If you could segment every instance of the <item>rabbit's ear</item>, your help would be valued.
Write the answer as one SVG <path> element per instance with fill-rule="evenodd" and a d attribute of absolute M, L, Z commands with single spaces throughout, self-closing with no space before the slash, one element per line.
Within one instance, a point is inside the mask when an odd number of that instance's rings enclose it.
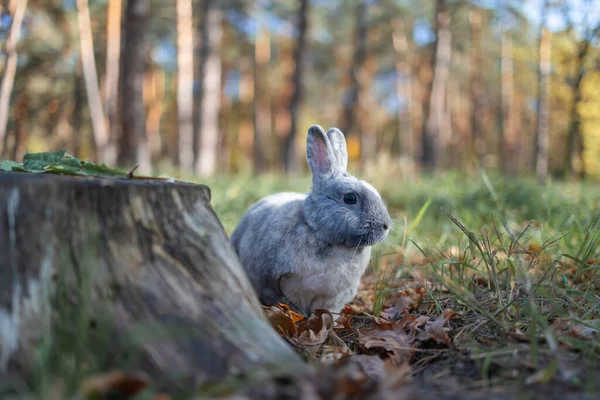
<path fill-rule="evenodd" d="M 347 169 L 348 160 L 348 156 L 345 138 L 343 133 L 339 129 L 335 128 L 331 128 L 327 131 L 327 135 L 332 146 L 333 151 L 339 168 L 343 170 Z"/>
<path fill-rule="evenodd" d="M 313 125 L 308 129 L 307 146 L 307 160 L 310 168 L 313 175 L 313 179 L 321 177 L 332 173 L 337 166 L 337 161 L 331 144 L 324 129 L 318 125 Z"/>

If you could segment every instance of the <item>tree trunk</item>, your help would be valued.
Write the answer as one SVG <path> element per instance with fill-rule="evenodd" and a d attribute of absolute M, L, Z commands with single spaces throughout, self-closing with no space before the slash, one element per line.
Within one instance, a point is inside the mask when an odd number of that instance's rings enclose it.
<path fill-rule="evenodd" d="M 14 128 L 12 132 L 12 135 L 8 134 L 5 137 L 5 153 L 8 158 L 14 160 L 21 159 L 25 152 L 25 147 L 27 131 L 27 114 L 29 103 L 29 94 L 26 92 L 22 92 L 17 98 L 14 105 L 15 110 L 14 115 Z"/>
<path fill-rule="evenodd" d="M 16 3 L 14 14 L 12 17 L 12 22 L 6 43 L 6 52 L 7 56 L 0 89 L 0 155 L 3 151 L 1 147 L 5 140 L 8 124 L 10 109 L 10 102 L 17 66 L 18 56 L 16 47 L 20 38 L 21 28 L 27 5 L 27 0 L 14 0 Z"/>
<path fill-rule="evenodd" d="M 221 61 L 219 52 L 222 36 L 222 13 L 219 2 L 215 0 L 203 0 L 203 21 L 200 34 L 200 45 L 201 51 L 199 73 L 200 86 L 199 103 L 197 139 L 198 148 L 196 149 L 195 172 L 202 176 L 208 176 L 213 175 L 216 169 L 219 133 L 219 117 L 221 86 Z"/>
<path fill-rule="evenodd" d="M 145 82 L 144 96 L 146 100 L 147 115 L 146 120 L 146 129 L 148 141 L 148 147 L 151 160 L 159 160 L 161 156 L 166 155 L 166 151 L 163 151 L 164 147 L 160 129 L 164 110 L 165 88 L 165 71 L 153 65 L 146 75 Z"/>
<path fill-rule="evenodd" d="M 107 166 L 116 163 L 116 139 L 119 135 L 119 85 L 120 63 L 121 41 L 122 5 L 122 0 L 108 0 L 107 28 L 106 39 L 107 40 L 106 61 L 105 92 L 105 111 L 108 122 L 108 134 L 109 136 L 106 157 Z"/>
<path fill-rule="evenodd" d="M 128 0 L 125 15 L 125 35 L 122 62 L 122 131 L 119 144 L 118 164 L 125 167 L 132 167 L 139 163 L 141 171 L 150 170 L 150 160 L 145 129 L 145 114 L 143 92 L 146 55 L 148 36 L 148 21 L 150 6 L 150 0 Z"/>
<path fill-rule="evenodd" d="M 391 21 L 393 45 L 395 56 L 396 78 L 396 93 L 398 105 L 398 142 L 400 146 L 399 154 L 414 163 L 414 135 L 412 127 L 412 110 L 413 106 L 412 91 L 412 77 L 409 59 L 409 48 L 404 21 L 399 17 L 392 17 Z M 405 104 L 404 111 L 400 104 Z"/>
<path fill-rule="evenodd" d="M 258 377 L 263 373 L 307 371 L 307 367 L 298 356 L 271 327 L 220 223 L 210 205 L 210 192 L 207 187 L 179 182 L 106 180 L 0 172 L 0 223 L 5 229 L 0 230 L 0 323 L 0 372 L 22 374 L 32 366 L 35 349 L 40 340 L 55 340 L 51 346 L 59 346 L 67 337 L 49 336 L 55 320 L 62 332 L 84 332 L 82 337 L 68 337 L 69 344 L 76 347 L 77 341 L 102 336 L 97 330 L 108 329 L 110 341 L 100 349 L 109 369 L 120 368 L 127 362 L 127 370 L 143 372 L 159 387 L 166 391 L 191 390 L 214 379 L 221 380 L 231 376 Z M 88 343 L 83 361 L 89 362 L 95 343 Z M 72 354 L 60 353 L 61 360 Z M 52 347 L 57 352 L 66 350 Z"/>
<path fill-rule="evenodd" d="M 239 73 L 239 84 L 238 91 L 239 95 L 237 104 L 238 128 L 238 138 L 237 142 L 245 157 L 250 161 L 253 150 L 254 130 L 254 120 L 252 116 L 254 99 L 255 98 L 254 87 L 254 80 L 253 63 L 250 57 L 244 55 L 238 56 L 237 69 Z"/>
<path fill-rule="evenodd" d="M 96 160 L 99 162 L 114 163 L 113 159 L 109 160 L 107 154 L 109 138 L 98 84 L 98 77 L 94 53 L 93 36 L 91 24 L 88 0 L 77 0 L 77 15 L 79 30 L 80 48 L 80 52 L 87 96 L 87 100 L 92 124 L 93 142 L 96 153 Z"/>
<path fill-rule="evenodd" d="M 432 61 L 433 78 L 429 92 L 429 98 L 426 104 L 424 129 L 421 140 L 422 151 L 421 158 L 422 167 L 427 171 L 432 172 L 438 165 L 440 154 L 440 136 L 444 128 L 446 91 L 449 74 L 450 63 L 451 59 L 451 33 L 449 29 L 450 21 L 451 17 L 445 0 L 437 0 L 435 13 L 436 39 Z"/>
<path fill-rule="evenodd" d="M 83 133 L 82 128 L 83 114 L 83 104 L 85 100 L 85 94 L 84 92 L 85 88 L 83 82 L 81 60 L 76 67 L 73 85 L 73 106 L 72 104 L 70 119 L 72 136 L 69 141 L 69 147 L 71 154 L 77 157 L 82 157 L 81 153 Z"/>
<path fill-rule="evenodd" d="M 538 77 L 539 87 L 535 143 L 535 165 L 536 175 L 539 182 L 545 181 L 548 173 L 548 160 L 549 156 L 548 152 L 549 144 L 549 104 L 550 82 L 551 54 L 551 34 L 545 25 L 545 20 L 547 4 L 547 0 L 544 0 L 542 6 L 542 13 L 539 43 L 539 64 Z"/>
<path fill-rule="evenodd" d="M 193 171 L 194 162 L 193 139 L 194 134 L 193 111 L 193 83 L 194 79 L 193 54 L 194 47 L 193 40 L 193 25 L 192 0 L 177 0 L 177 59 L 178 69 L 177 76 L 178 80 L 177 91 L 178 127 L 179 137 L 179 156 L 180 166 L 183 171 L 190 173 Z"/>
<path fill-rule="evenodd" d="M 359 94 L 357 114 L 355 117 L 360 135 L 360 166 L 363 171 L 366 168 L 369 162 L 375 160 L 378 148 L 376 130 L 376 117 L 372 111 L 376 109 L 377 105 L 374 100 L 370 89 L 373 85 L 374 77 L 377 71 L 377 58 L 372 51 L 366 58 L 364 66 L 360 74 L 359 85 L 360 89 Z M 368 42 L 366 47 L 369 48 Z"/>
<path fill-rule="evenodd" d="M 295 68 L 293 76 L 293 82 L 294 90 L 290 104 L 290 131 L 286 136 L 284 142 L 284 167 L 286 172 L 294 174 L 298 172 L 300 167 L 298 163 L 298 158 L 296 148 L 296 137 L 298 126 L 299 111 L 302 99 L 303 91 L 303 83 L 304 61 L 306 49 L 306 40 L 308 28 L 308 16 L 310 5 L 310 0 L 299 0 L 300 5 L 298 12 L 298 35 L 294 55 L 294 60 Z"/>
<path fill-rule="evenodd" d="M 566 168 L 568 176 L 582 179 L 585 172 L 583 164 L 582 154 L 583 150 L 583 137 L 581 133 L 581 120 L 578 108 L 582 100 L 582 85 L 585 72 L 585 62 L 590 46 L 592 38 L 589 38 L 584 38 L 579 45 L 579 49 L 575 62 L 575 68 L 576 72 L 575 77 L 575 81 L 573 87 L 573 101 L 570 112 L 570 119 L 567 138 L 567 162 Z"/>
<path fill-rule="evenodd" d="M 368 31 L 367 10 L 366 2 L 358 1 L 355 7 L 355 35 L 354 42 L 355 48 L 352 62 L 349 72 L 349 86 L 344 96 L 343 103 L 343 109 L 341 119 L 338 123 L 338 125 L 347 138 L 360 137 L 360 132 L 357 132 L 357 125 L 356 120 L 358 111 L 360 90 L 360 74 L 363 68 L 366 58 L 367 50 L 367 35 Z"/>
<path fill-rule="evenodd" d="M 271 109 L 268 83 L 269 65 L 271 54 L 271 48 L 270 35 L 267 27 L 263 25 L 259 27 L 255 45 L 254 70 L 254 136 L 253 145 L 254 173 L 259 174 L 265 171 L 266 164 L 263 144 L 266 138 L 271 138 Z"/>
<path fill-rule="evenodd" d="M 482 15 L 478 9 L 474 7 L 470 14 L 471 38 L 470 83 L 471 105 L 471 150 L 480 165 L 482 163 L 485 152 L 485 139 L 482 129 L 482 124 L 484 116 L 484 109 L 483 105 L 484 95 L 484 86 L 482 78 L 483 61 L 481 51 L 481 39 Z"/>
<path fill-rule="evenodd" d="M 514 62 L 512 44 L 512 34 L 503 26 L 501 34 L 501 99 L 502 111 L 500 120 L 501 124 L 499 147 L 500 163 L 505 174 L 514 174 L 516 171 L 516 152 L 517 142 L 514 109 Z"/>

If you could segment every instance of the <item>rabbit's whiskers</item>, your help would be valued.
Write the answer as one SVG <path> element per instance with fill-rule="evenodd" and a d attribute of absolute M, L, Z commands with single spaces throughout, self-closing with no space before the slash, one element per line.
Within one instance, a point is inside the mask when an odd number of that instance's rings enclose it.
<path fill-rule="evenodd" d="M 352 257 L 352 259 L 354 259 L 358 250 L 363 239 L 363 236 L 360 236 L 359 241 L 354 251 L 354 253 Z"/>

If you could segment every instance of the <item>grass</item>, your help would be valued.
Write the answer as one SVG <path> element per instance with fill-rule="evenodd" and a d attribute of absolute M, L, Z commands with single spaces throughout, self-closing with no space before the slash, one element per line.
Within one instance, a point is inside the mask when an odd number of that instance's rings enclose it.
<path fill-rule="evenodd" d="M 462 312 L 461 325 L 455 326 L 458 338 L 454 345 L 472 356 L 480 371 L 480 381 L 492 384 L 510 370 L 525 371 L 530 383 L 562 378 L 582 390 L 595 393 L 600 391 L 592 372 L 568 367 L 563 354 L 576 354 L 582 365 L 591 365 L 596 371 L 600 366 L 600 335 L 579 336 L 580 331 L 587 328 L 589 333 L 600 328 L 600 271 L 599 267 L 600 221 L 600 185 L 593 183 L 552 182 L 542 185 L 525 178 L 513 179 L 481 174 L 470 177 L 449 174 L 403 182 L 391 182 L 387 178 L 367 177 L 380 191 L 395 221 L 391 236 L 374 249 L 374 256 L 365 280 L 372 283 L 372 314 L 379 315 L 389 295 L 410 285 L 423 285 L 433 310 L 450 306 Z M 268 176 L 261 178 L 223 178 L 207 182 L 213 191 L 212 205 L 230 234 L 246 208 L 264 195 L 285 190 L 306 192 L 311 184 L 307 178 L 287 179 Z M 502 368 L 513 354 L 519 354 L 520 366 Z M 555 327 L 562 319 L 571 321 L 568 328 L 559 329 Z"/>
<path fill-rule="evenodd" d="M 582 332 L 592 332 L 600 327 L 600 272 L 599 268 L 600 220 L 600 185 L 593 183 L 576 183 L 552 182 L 542 186 L 527 178 L 511 179 L 483 174 L 469 176 L 449 173 L 435 177 L 400 181 L 380 176 L 364 177 L 379 189 L 394 219 L 394 225 L 389 238 L 375 248 L 372 262 L 364 281 L 370 297 L 365 301 L 374 315 L 379 315 L 391 295 L 407 288 L 423 288 L 424 295 L 420 305 L 412 312 L 437 314 L 449 307 L 461 312 L 461 316 L 452 322 L 453 351 L 460 352 L 476 372 L 476 379 L 463 379 L 465 391 L 503 384 L 514 379 L 521 385 L 529 383 L 567 382 L 581 392 L 598 393 L 600 389 L 593 376 L 600 366 L 600 334 L 582 336 Z M 59 321 L 38 348 L 39 365 L 31 381 L 24 383 L 29 398 L 43 398 L 53 385 L 50 381 L 60 375 L 67 392 L 73 393 L 84 378 L 102 370 L 102 363 L 89 363 L 91 332 L 85 322 L 88 318 L 85 299 L 78 299 L 74 317 L 64 314 L 74 310 L 66 305 L 58 317 L 76 322 L 70 330 Z M 310 181 L 308 177 L 289 178 L 269 175 L 261 177 L 222 177 L 201 181 L 212 189 L 212 206 L 230 235 L 246 209 L 263 196 L 280 191 L 309 191 Z M 426 372 L 431 370 L 436 384 L 456 372 L 456 358 L 443 368 L 442 357 L 423 357 L 415 362 L 416 379 L 427 381 Z M 110 326 L 106 331 L 95 329 L 98 340 L 110 340 Z M 569 320 L 561 326 L 561 319 Z"/>

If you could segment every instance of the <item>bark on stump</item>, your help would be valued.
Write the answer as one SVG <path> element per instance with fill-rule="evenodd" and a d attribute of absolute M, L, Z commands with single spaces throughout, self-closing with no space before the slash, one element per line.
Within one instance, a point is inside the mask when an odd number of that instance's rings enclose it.
<path fill-rule="evenodd" d="M 59 284 L 73 294 L 71 301 L 88 301 L 91 320 L 97 313 L 110 311 L 110 322 L 115 330 L 115 341 L 110 350 L 116 351 L 136 340 L 140 352 L 131 368 L 146 373 L 169 387 L 189 388 L 205 381 L 258 371 L 305 370 L 305 364 L 269 325 L 221 224 L 210 205 L 210 190 L 205 186 L 180 182 L 116 180 L 16 173 L 0 173 L 0 374 L 23 373 L 31 366 L 32 350 L 57 313 L 55 293 Z M 135 329 L 142 329 L 146 334 L 136 336 Z M 61 322 L 73 325 L 74 319 Z"/>

